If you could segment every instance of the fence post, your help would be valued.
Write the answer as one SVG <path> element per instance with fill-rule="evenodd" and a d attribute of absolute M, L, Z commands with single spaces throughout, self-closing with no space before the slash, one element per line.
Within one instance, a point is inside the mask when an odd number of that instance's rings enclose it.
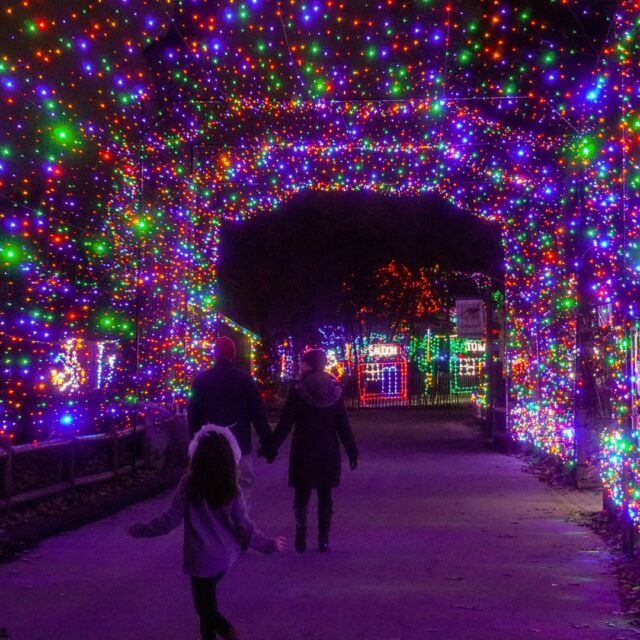
<path fill-rule="evenodd" d="M 76 451 L 77 441 L 75 437 L 72 437 L 65 448 L 64 465 L 64 477 L 71 487 L 75 486 L 76 466 Z"/>
<path fill-rule="evenodd" d="M 10 438 L 5 436 L 0 437 L 0 448 L 4 449 L 6 453 L 4 460 L 4 464 L 2 480 L 2 498 L 8 506 L 12 496 L 12 476 L 13 454 Z"/>
<path fill-rule="evenodd" d="M 631 556 L 635 555 L 636 545 L 638 537 L 636 525 L 626 511 L 622 515 L 622 544 L 623 550 L 627 555 Z"/>
<path fill-rule="evenodd" d="M 134 438 L 134 446 L 138 446 L 138 442 L 139 434 L 142 434 L 141 446 L 142 450 L 142 456 L 144 463 L 144 468 L 149 469 L 151 465 L 151 448 L 148 436 L 148 430 L 147 432 L 148 425 L 145 423 L 144 425 L 140 425 L 138 429 L 138 438 Z"/>
<path fill-rule="evenodd" d="M 108 457 L 109 465 L 115 476 L 117 476 L 119 472 L 119 451 L 118 436 L 116 428 L 113 428 L 111 432 L 111 438 L 109 444 L 109 450 Z"/>

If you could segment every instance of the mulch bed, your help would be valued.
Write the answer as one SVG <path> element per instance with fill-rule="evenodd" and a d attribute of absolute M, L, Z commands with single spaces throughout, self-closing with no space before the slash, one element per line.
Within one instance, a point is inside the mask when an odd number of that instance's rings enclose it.
<path fill-rule="evenodd" d="M 576 488 L 570 470 L 562 462 L 553 457 L 535 452 L 533 453 L 521 453 L 517 454 L 526 464 L 527 471 L 533 474 L 541 481 L 547 484 L 555 487 L 570 488 Z"/>
<path fill-rule="evenodd" d="M 135 474 L 131 473 L 124 474 L 118 478 L 91 485 L 79 487 L 69 491 L 21 505 L 17 505 L 0 514 L 0 562 L 5 562 L 20 553 L 33 547 L 48 537 L 83 526 L 113 514 L 130 505 L 154 496 L 175 486 L 184 472 L 184 468 L 180 466 L 160 471 L 138 470 Z"/>
<path fill-rule="evenodd" d="M 620 523 L 617 519 L 612 517 L 605 510 L 591 514 L 585 514 L 581 524 L 590 528 L 604 540 L 612 556 L 614 569 L 618 580 L 619 590 L 623 605 L 623 610 L 632 625 L 640 627 L 640 561 L 637 550 L 634 555 L 624 554 L 622 542 L 622 533 Z"/>
<path fill-rule="evenodd" d="M 189 438 L 184 420 L 175 420 L 157 425 L 156 431 L 147 431 L 146 436 L 150 443 L 149 467 L 120 473 L 117 477 L 92 484 L 78 486 L 57 494 L 32 500 L 27 503 L 12 505 L 0 513 L 0 562 L 10 559 L 18 553 L 31 548 L 44 539 L 104 518 L 132 504 L 152 497 L 175 486 L 182 475 L 188 463 L 187 450 Z M 16 456 L 13 472 L 13 495 L 58 483 L 65 479 L 65 452 L 60 448 L 45 448 Z M 99 440 L 79 443 L 74 452 L 75 478 L 81 478 L 111 471 L 112 443 Z M 128 465 L 130 469 L 142 456 L 142 450 L 134 447 L 129 439 L 123 439 L 117 445 L 117 454 L 120 467 Z"/>

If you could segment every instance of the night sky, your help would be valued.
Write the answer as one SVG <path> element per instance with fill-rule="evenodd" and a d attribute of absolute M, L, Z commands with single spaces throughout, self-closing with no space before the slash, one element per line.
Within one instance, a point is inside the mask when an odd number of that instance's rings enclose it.
<path fill-rule="evenodd" d="M 313 325 L 344 321 L 340 303 L 343 296 L 341 284 L 353 273 L 360 282 L 376 269 L 392 260 L 414 267 L 440 265 L 443 270 L 478 271 L 500 277 L 503 258 L 498 225 L 488 223 L 456 209 L 437 197 L 413 198 L 386 197 L 369 194 L 307 193 L 299 196 L 271 214 L 238 224 L 228 224 L 223 227 L 220 266 L 221 309 L 240 323 L 264 336 L 292 331 L 310 331 Z"/>

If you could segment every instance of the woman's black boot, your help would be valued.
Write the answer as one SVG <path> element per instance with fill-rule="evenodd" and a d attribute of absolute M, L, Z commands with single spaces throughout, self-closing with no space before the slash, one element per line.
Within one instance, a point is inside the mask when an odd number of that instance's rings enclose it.
<path fill-rule="evenodd" d="M 330 550 L 329 545 L 329 533 L 331 524 L 332 512 L 332 508 L 321 508 L 318 512 L 318 547 L 320 552 L 326 552 Z"/>
<path fill-rule="evenodd" d="M 306 549 L 307 519 L 307 504 L 297 504 L 294 508 L 295 519 L 296 523 L 295 548 L 298 553 L 303 553 Z"/>
<path fill-rule="evenodd" d="M 296 524 L 295 548 L 298 553 L 303 553 L 306 549 L 306 539 L 307 529 L 306 525 Z"/>

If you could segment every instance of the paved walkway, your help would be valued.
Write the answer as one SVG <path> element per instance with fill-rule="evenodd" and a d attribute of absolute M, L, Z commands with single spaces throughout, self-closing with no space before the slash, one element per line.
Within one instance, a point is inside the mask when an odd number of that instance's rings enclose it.
<path fill-rule="evenodd" d="M 249 640 L 597 640 L 613 640 L 639 637 L 623 620 L 608 556 L 597 536 L 570 521 L 571 501 L 522 470 L 522 461 L 486 449 L 474 424 L 417 411 L 384 411 L 357 413 L 353 420 L 361 449 L 361 465 L 356 472 L 345 471 L 343 486 L 337 492 L 331 554 L 325 555 L 313 550 L 299 556 L 291 547 L 281 555 L 263 556 L 250 552 L 244 555 L 221 584 L 221 608 Z M 0 568 L 0 627 L 7 625 L 13 640 L 197 640 L 198 634 L 187 581 L 180 571 L 180 530 L 156 540 L 133 540 L 126 536 L 122 528 L 131 521 L 156 515 L 168 499 L 164 496 L 133 507 L 113 517 L 43 543 L 21 559 Z M 254 496 L 253 516 L 263 531 L 292 535 L 291 491 L 286 487 L 286 455 L 284 450 L 274 465 L 256 464 L 259 484 Z"/>

